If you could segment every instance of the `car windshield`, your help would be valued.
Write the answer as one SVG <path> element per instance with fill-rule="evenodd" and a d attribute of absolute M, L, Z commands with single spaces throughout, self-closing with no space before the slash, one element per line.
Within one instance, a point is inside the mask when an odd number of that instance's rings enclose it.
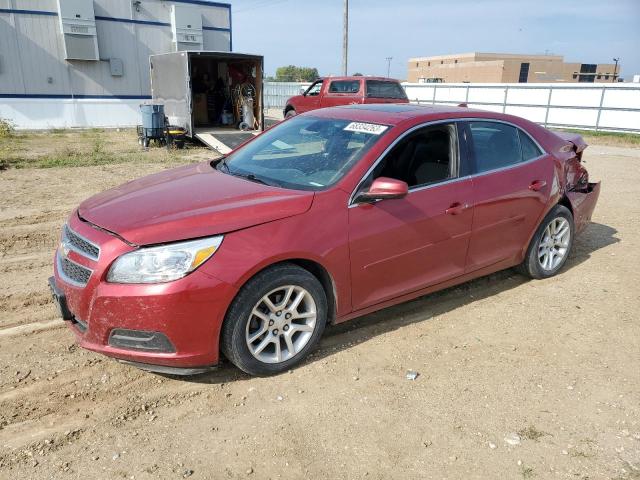
<path fill-rule="evenodd" d="M 244 177 L 250 180 L 279 187 L 306 190 L 322 190 L 340 180 L 358 160 L 376 143 L 389 127 L 384 125 L 299 115 L 266 131 L 250 143 L 234 152 L 217 164 L 216 169 L 229 174 Z"/>

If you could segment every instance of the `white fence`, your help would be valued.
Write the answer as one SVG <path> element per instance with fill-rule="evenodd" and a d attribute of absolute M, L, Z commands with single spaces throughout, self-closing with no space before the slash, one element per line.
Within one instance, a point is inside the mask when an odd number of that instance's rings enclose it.
<path fill-rule="evenodd" d="M 404 83 L 404 87 L 410 100 L 415 103 L 424 104 L 445 104 L 456 105 L 465 102 L 469 107 L 506 113 L 523 117 L 546 126 L 555 127 L 634 132 L 640 134 L 640 86 L 633 84 L 459 84 L 448 83 L 436 84 Z M 265 105 L 269 108 L 283 109 L 288 97 L 299 94 L 301 88 L 310 85 L 306 83 L 289 83 L 267 82 L 265 86 Z"/>
<path fill-rule="evenodd" d="M 640 85 L 636 84 L 423 84 L 407 84 L 403 84 L 410 101 L 422 104 L 447 104 L 454 105 L 465 103 L 472 107 L 517 115 L 547 126 L 558 127 L 634 132 L 640 134 Z M 140 118 L 138 106 L 145 99 L 45 98 L 0 98 L 0 118 L 10 119 L 20 129 L 41 129 L 71 127 L 123 127 L 136 125 Z M 310 83 L 276 82 L 266 82 L 264 92 L 265 107 L 282 111 L 288 98 L 297 94 Z"/>
<path fill-rule="evenodd" d="M 310 85 L 310 83 L 290 82 L 264 82 L 264 104 L 267 109 L 276 109 L 283 110 L 286 105 L 286 101 L 291 97 L 299 94 Z"/>

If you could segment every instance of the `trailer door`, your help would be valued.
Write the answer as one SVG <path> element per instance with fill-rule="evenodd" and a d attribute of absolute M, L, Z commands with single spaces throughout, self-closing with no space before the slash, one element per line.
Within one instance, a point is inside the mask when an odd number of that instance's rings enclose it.
<path fill-rule="evenodd" d="M 192 124 L 192 107 L 189 64 L 188 52 L 175 52 L 173 53 L 150 56 L 151 89 L 153 101 L 164 104 L 164 110 L 170 124 L 185 127 L 189 136 L 193 135 Z"/>

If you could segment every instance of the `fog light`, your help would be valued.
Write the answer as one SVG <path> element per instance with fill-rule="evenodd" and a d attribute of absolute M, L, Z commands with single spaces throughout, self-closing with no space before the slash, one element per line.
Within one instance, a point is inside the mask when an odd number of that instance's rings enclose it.
<path fill-rule="evenodd" d="M 167 337 L 163 333 L 124 329 L 113 329 L 109 337 L 109 345 L 113 347 L 125 349 L 150 351 L 162 353 L 171 353 L 175 352 L 175 348 Z"/>

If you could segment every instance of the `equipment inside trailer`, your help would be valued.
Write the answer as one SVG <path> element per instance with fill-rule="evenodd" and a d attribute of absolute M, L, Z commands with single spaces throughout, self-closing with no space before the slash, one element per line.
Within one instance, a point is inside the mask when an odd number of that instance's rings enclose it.
<path fill-rule="evenodd" d="M 224 154 L 247 140 L 262 130 L 262 82 L 256 80 L 262 78 L 261 63 L 253 59 L 231 60 L 202 55 L 191 57 L 192 112 L 195 137 Z"/>

